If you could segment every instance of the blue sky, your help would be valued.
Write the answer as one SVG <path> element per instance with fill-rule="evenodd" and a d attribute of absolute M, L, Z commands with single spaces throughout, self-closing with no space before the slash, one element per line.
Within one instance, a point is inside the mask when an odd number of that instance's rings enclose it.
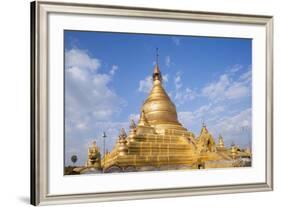
<path fill-rule="evenodd" d="M 156 48 L 159 48 L 159 64 L 164 80 L 164 87 L 177 108 L 178 116 L 181 123 L 198 137 L 203 121 L 206 123 L 207 127 L 216 139 L 220 133 L 228 146 L 233 142 L 243 147 L 248 146 L 250 142 L 251 126 L 251 85 L 252 43 L 251 39 L 217 38 L 181 36 L 137 34 L 94 32 L 65 31 L 65 139 L 66 165 L 70 164 L 70 158 L 72 154 L 78 155 L 78 164 L 85 164 L 87 153 L 87 148 L 95 140 L 102 150 L 102 132 L 105 131 L 108 136 L 106 140 L 106 145 L 109 150 L 114 146 L 120 128 L 128 129 L 129 117 L 134 118 L 137 122 L 140 109 L 152 85 L 151 76 L 155 62 Z"/>

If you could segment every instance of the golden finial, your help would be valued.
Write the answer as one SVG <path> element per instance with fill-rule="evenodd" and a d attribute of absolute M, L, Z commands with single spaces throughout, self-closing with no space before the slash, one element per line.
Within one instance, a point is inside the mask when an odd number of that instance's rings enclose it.
<path fill-rule="evenodd" d="M 153 77 L 153 81 L 158 80 L 161 82 L 162 80 L 162 76 L 159 68 L 158 61 L 159 56 L 158 52 L 158 48 L 156 48 L 156 63 L 154 68 Z"/>
<path fill-rule="evenodd" d="M 206 123 L 204 121 L 203 119 L 202 124 L 201 134 L 204 133 L 208 133 L 207 126 L 206 128 Z"/>
<path fill-rule="evenodd" d="M 219 143 L 218 142 L 219 147 L 223 148 L 224 147 L 224 143 L 223 138 L 220 133 L 219 136 L 218 141 Z"/>
<path fill-rule="evenodd" d="M 135 129 L 136 127 L 136 125 L 134 119 L 130 119 L 130 129 Z"/>
<path fill-rule="evenodd" d="M 126 138 L 127 136 L 126 132 L 124 128 L 121 128 L 119 135 L 119 138 Z"/>
<path fill-rule="evenodd" d="M 141 126 L 148 126 L 148 123 L 146 118 L 145 115 L 144 111 L 142 111 L 140 117 L 138 125 Z"/>
<path fill-rule="evenodd" d="M 206 124 L 203 118 L 202 123 L 202 127 L 205 128 L 206 128 Z"/>
<path fill-rule="evenodd" d="M 231 145 L 231 151 L 232 159 L 236 159 L 237 151 L 237 149 L 234 143 Z"/>

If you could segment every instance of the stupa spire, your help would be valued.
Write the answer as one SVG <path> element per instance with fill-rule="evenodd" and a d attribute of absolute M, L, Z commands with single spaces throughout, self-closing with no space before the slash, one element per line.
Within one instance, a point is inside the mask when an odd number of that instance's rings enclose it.
<path fill-rule="evenodd" d="M 202 121 L 201 135 L 203 133 L 208 133 L 208 131 L 205 121 Z"/>
<path fill-rule="evenodd" d="M 202 120 L 202 128 L 206 128 L 206 124 L 204 120 Z"/>
<path fill-rule="evenodd" d="M 156 48 L 156 62 L 154 68 L 153 74 L 153 78 L 154 84 L 156 80 L 157 80 L 161 82 L 162 81 L 162 77 L 159 66 L 158 60 L 159 56 L 158 52 L 158 48 Z"/>
<path fill-rule="evenodd" d="M 157 61 L 159 61 L 159 57 L 158 48 L 156 48 L 156 64 L 158 65 L 159 62 Z"/>

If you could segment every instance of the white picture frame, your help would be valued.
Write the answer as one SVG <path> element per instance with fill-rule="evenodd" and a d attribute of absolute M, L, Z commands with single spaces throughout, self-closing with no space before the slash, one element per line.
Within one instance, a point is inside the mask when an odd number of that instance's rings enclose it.
<path fill-rule="evenodd" d="M 119 200 L 183 196 L 223 193 L 248 192 L 273 190 L 273 69 L 273 17 L 269 16 L 216 13 L 176 10 L 164 10 L 153 8 L 139 8 L 83 4 L 67 3 L 36 1 L 31 3 L 31 59 L 31 106 L 32 110 L 31 115 L 31 126 L 32 124 L 31 142 L 31 204 L 35 205 L 44 204 L 49 204 L 91 202 Z M 50 107 L 52 103 L 49 98 L 53 95 L 50 86 L 50 65 L 51 49 L 49 44 L 51 35 L 49 30 L 52 26 L 51 15 L 60 15 L 67 19 L 70 15 L 87 16 L 100 16 L 114 18 L 133 18 L 159 20 L 163 21 L 198 22 L 205 24 L 213 24 L 217 23 L 241 25 L 256 25 L 263 29 L 265 38 L 263 54 L 264 66 L 264 72 L 266 72 L 266 76 L 262 77 L 265 84 L 260 86 L 265 91 L 264 102 L 264 110 L 265 120 L 263 120 L 264 126 L 264 156 L 260 159 L 264 159 L 263 173 L 264 179 L 248 182 L 246 180 L 241 183 L 225 184 L 221 183 L 213 184 L 187 186 L 163 186 L 152 188 L 151 186 L 141 187 L 138 189 L 119 189 L 115 188 L 103 190 L 91 191 L 91 189 L 84 191 L 80 190 L 78 186 L 75 192 L 66 191 L 67 184 L 54 194 L 51 188 L 57 188 L 57 186 L 51 184 L 53 177 L 60 173 L 50 170 L 53 163 L 50 153 L 55 147 L 49 143 L 53 135 L 50 131 L 51 124 L 49 119 Z M 140 175 L 132 174 L 131 179 Z M 83 177 L 86 183 L 89 177 Z M 183 178 L 187 175 L 182 174 Z"/>

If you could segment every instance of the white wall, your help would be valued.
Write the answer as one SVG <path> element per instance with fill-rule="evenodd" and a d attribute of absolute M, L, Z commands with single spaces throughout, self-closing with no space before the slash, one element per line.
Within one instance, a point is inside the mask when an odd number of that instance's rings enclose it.
<path fill-rule="evenodd" d="M 0 84 L 0 135 L 1 139 L 0 150 L 0 162 L 1 166 L 0 173 L 0 206 L 27 206 L 29 202 L 29 114 L 29 12 L 29 1 L 17 0 L 1 1 L 0 12 L 1 31 L 0 34 L 0 63 L 1 67 Z M 281 152 L 280 148 L 281 144 L 280 140 L 281 130 L 278 123 L 281 123 L 281 114 L 280 110 L 281 102 L 281 80 L 281 74 L 280 70 L 281 64 L 280 58 L 281 50 L 280 46 L 281 36 L 281 8 L 278 1 L 270 0 L 263 1 L 243 0 L 187 0 L 183 1 L 177 0 L 160 1 L 144 0 L 137 0 L 133 1 L 127 0 L 83 0 L 79 2 L 88 2 L 108 4 L 121 4 L 130 6 L 159 7 L 163 8 L 225 12 L 274 15 L 274 46 L 275 58 L 274 62 L 275 96 L 275 134 L 274 150 L 275 162 L 275 188 L 274 192 L 236 194 L 204 196 L 181 198 L 144 200 L 140 201 L 127 201 L 123 202 L 95 204 L 97 206 L 151 206 L 155 205 L 170 206 L 229 206 L 265 206 L 272 205 L 281 201 L 281 182 L 280 178 L 281 172 L 280 166 Z M 83 204 L 70 206 L 89 206 L 89 204 Z"/>

